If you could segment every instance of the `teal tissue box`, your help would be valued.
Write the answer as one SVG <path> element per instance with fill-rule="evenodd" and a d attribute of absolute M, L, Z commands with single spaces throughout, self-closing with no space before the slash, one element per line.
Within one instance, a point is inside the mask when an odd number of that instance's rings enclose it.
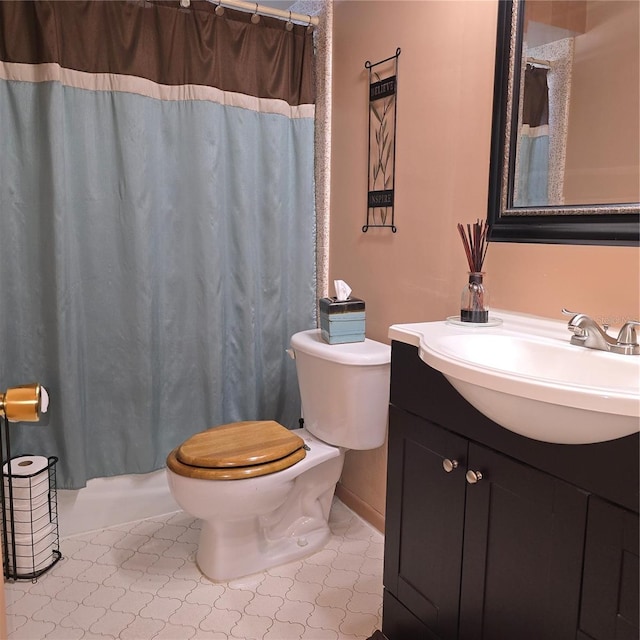
<path fill-rule="evenodd" d="M 365 340 L 365 304 L 363 300 L 352 297 L 344 301 L 338 301 L 334 298 L 321 298 L 319 302 L 321 335 L 324 341 L 330 344 L 336 344 L 356 342 L 361 342 Z"/>

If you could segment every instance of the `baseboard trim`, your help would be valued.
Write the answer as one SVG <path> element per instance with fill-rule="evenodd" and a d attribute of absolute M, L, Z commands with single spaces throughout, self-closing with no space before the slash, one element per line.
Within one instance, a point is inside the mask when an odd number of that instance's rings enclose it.
<path fill-rule="evenodd" d="M 361 498 L 346 488 L 339 482 L 336 487 L 336 496 L 348 507 L 379 531 L 384 534 L 385 524 L 385 520 L 384 516 L 371 507 L 368 503 L 364 502 Z"/>

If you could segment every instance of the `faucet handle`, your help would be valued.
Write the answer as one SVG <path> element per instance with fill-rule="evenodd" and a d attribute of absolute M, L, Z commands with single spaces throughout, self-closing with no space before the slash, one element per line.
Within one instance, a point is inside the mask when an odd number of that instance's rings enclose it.
<path fill-rule="evenodd" d="M 635 327 L 640 326 L 640 322 L 631 320 L 633 321 L 627 321 L 620 330 L 617 340 L 617 343 L 621 345 L 638 345 L 637 335 Z"/>
<path fill-rule="evenodd" d="M 575 335 L 571 338 L 572 344 L 582 344 L 588 335 L 586 330 L 579 321 L 586 317 L 585 314 L 571 311 L 563 307 L 561 312 L 565 315 L 572 316 L 568 323 L 568 329 Z"/>

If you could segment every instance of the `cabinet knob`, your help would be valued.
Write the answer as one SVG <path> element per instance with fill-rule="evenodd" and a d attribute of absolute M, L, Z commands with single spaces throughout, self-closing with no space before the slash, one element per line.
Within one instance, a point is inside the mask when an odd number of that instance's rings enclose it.
<path fill-rule="evenodd" d="M 468 470 L 465 477 L 467 482 L 470 484 L 474 484 L 480 481 L 483 477 L 482 473 L 479 471 Z"/>
<path fill-rule="evenodd" d="M 444 467 L 445 472 L 449 473 L 451 472 L 458 467 L 459 464 L 457 460 L 453 460 L 446 458 L 445 458 L 442 463 L 443 469 Z"/>

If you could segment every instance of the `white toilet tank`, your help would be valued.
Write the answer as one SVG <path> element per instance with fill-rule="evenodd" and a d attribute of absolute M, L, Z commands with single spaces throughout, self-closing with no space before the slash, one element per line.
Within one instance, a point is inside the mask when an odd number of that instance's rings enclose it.
<path fill-rule="evenodd" d="M 388 413 L 390 377 L 390 361 L 391 351 L 389 346 L 369 339 L 362 342 L 330 345 L 322 340 L 320 330 L 310 330 L 294 334 L 291 339 L 296 365 L 305 428 L 326 443 L 357 450 L 373 449 L 382 445 L 385 441 Z"/>

